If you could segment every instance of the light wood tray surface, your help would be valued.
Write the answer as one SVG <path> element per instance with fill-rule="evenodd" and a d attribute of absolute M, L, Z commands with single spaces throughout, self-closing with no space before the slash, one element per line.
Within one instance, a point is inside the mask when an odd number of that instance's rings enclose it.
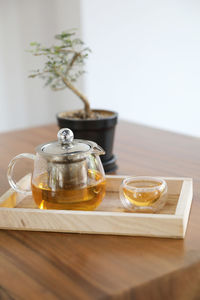
<path fill-rule="evenodd" d="M 122 181 L 127 176 L 106 176 L 106 195 L 102 202 L 96 211 L 41 210 L 37 208 L 31 196 L 26 196 L 16 193 L 11 189 L 0 197 L 0 229 L 6 229 L 25 230 L 46 231 L 69 232 L 97 234 L 106 234 L 125 235 L 184 238 L 187 226 L 192 199 L 192 178 L 164 178 L 168 186 L 168 201 L 164 208 L 155 214 L 145 213 L 132 213 L 125 211 L 119 198 L 119 187 Z M 28 186 L 30 182 L 30 174 L 20 180 L 20 185 L 24 187 Z"/>

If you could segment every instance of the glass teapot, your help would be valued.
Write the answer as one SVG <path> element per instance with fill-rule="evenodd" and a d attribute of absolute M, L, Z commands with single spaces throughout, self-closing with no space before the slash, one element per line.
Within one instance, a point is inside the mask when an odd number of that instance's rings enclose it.
<path fill-rule="evenodd" d="M 36 155 L 25 153 L 19 155 L 12 159 L 8 167 L 8 180 L 12 188 L 16 191 L 31 195 L 32 194 L 37 206 L 41 209 L 58 209 L 81 210 L 94 210 L 101 202 L 105 194 L 105 174 L 99 155 L 105 154 L 104 150 L 94 142 L 85 140 L 74 139 L 73 132 L 67 128 L 59 130 L 57 136 L 59 140 L 40 145 L 36 149 Z M 13 180 L 13 170 L 16 163 L 21 158 L 34 159 L 34 168 L 31 180 L 31 190 L 23 189 Z"/>

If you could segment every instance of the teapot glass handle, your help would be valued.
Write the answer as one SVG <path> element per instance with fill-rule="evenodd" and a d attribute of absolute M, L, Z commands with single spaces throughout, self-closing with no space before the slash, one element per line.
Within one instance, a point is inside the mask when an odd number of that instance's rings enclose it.
<path fill-rule="evenodd" d="M 17 192 L 23 193 L 27 195 L 31 195 L 32 193 L 31 189 L 24 189 L 19 186 L 13 178 L 13 173 L 14 167 L 17 161 L 21 159 L 22 158 L 26 158 L 30 159 L 35 160 L 36 156 L 33 154 L 27 153 L 23 153 L 14 157 L 10 162 L 8 166 L 7 176 L 8 180 L 9 183 L 12 188 Z"/>

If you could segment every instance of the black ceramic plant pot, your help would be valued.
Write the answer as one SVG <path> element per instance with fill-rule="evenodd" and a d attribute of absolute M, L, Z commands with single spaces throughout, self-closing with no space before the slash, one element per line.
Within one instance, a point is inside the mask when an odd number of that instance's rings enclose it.
<path fill-rule="evenodd" d="M 104 149 L 106 153 L 105 155 L 101 156 L 101 159 L 106 173 L 111 172 L 117 169 L 116 161 L 116 157 L 112 154 L 113 149 L 113 145 L 115 130 L 115 126 L 117 123 L 118 114 L 116 112 L 104 110 L 93 110 L 93 111 L 103 115 L 103 117 L 99 119 L 95 120 L 90 120 L 75 119 L 64 117 L 62 117 L 62 113 L 57 113 L 57 120 L 59 128 L 70 128 L 73 132 L 75 138 L 80 139 L 84 139 L 93 141 L 100 145 Z"/>

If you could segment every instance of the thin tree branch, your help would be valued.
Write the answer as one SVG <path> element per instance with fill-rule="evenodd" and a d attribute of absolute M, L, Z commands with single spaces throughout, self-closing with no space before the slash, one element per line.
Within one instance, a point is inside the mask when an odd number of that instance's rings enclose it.
<path fill-rule="evenodd" d="M 55 54 L 55 52 L 66 53 L 76 53 L 76 51 L 75 50 L 67 49 L 58 49 L 52 54 Z"/>
<path fill-rule="evenodd" d="M 82 100 L 84 104 L 84 108 L 86 113 L 86 117 L 89 117 L 91 115 L 91 111 L 89 102 L 85 96 L 80 92 L 79 91 L 76 87 L 72 85 L 70 81 L 68 81 L 66 77 L 60 72 L 55 68 L 55 73 L 60 76 L 64 84 L 70 89 Z"/>
<path fill-rule="evenodd" d="M 76 60 L 80 55 L 79 51 L 78 53 L 77 51 L 73 56 L 70 63 L 69 64 L 66 70 L 65 74 L 66 76 L 70 73 L 69 72 L 71 69 Z"/>
<path fill-rule="evenodd" d="M 37 72 L 28 76 L 29 77 L 34 77 L 43 75 L 45 73 L 52 73 L 48 70 L 45 70 L 41 72 Z M 34 72 L 34 71 L 33 70 L 33 72 Z"/>
<path fill-rule="evenodd" d="M 66 86 L 58 88 L 54 87 L 51 86 L 51 89 L 55 91 L 58 91 L 63 90 L 67 87 Z"/>

